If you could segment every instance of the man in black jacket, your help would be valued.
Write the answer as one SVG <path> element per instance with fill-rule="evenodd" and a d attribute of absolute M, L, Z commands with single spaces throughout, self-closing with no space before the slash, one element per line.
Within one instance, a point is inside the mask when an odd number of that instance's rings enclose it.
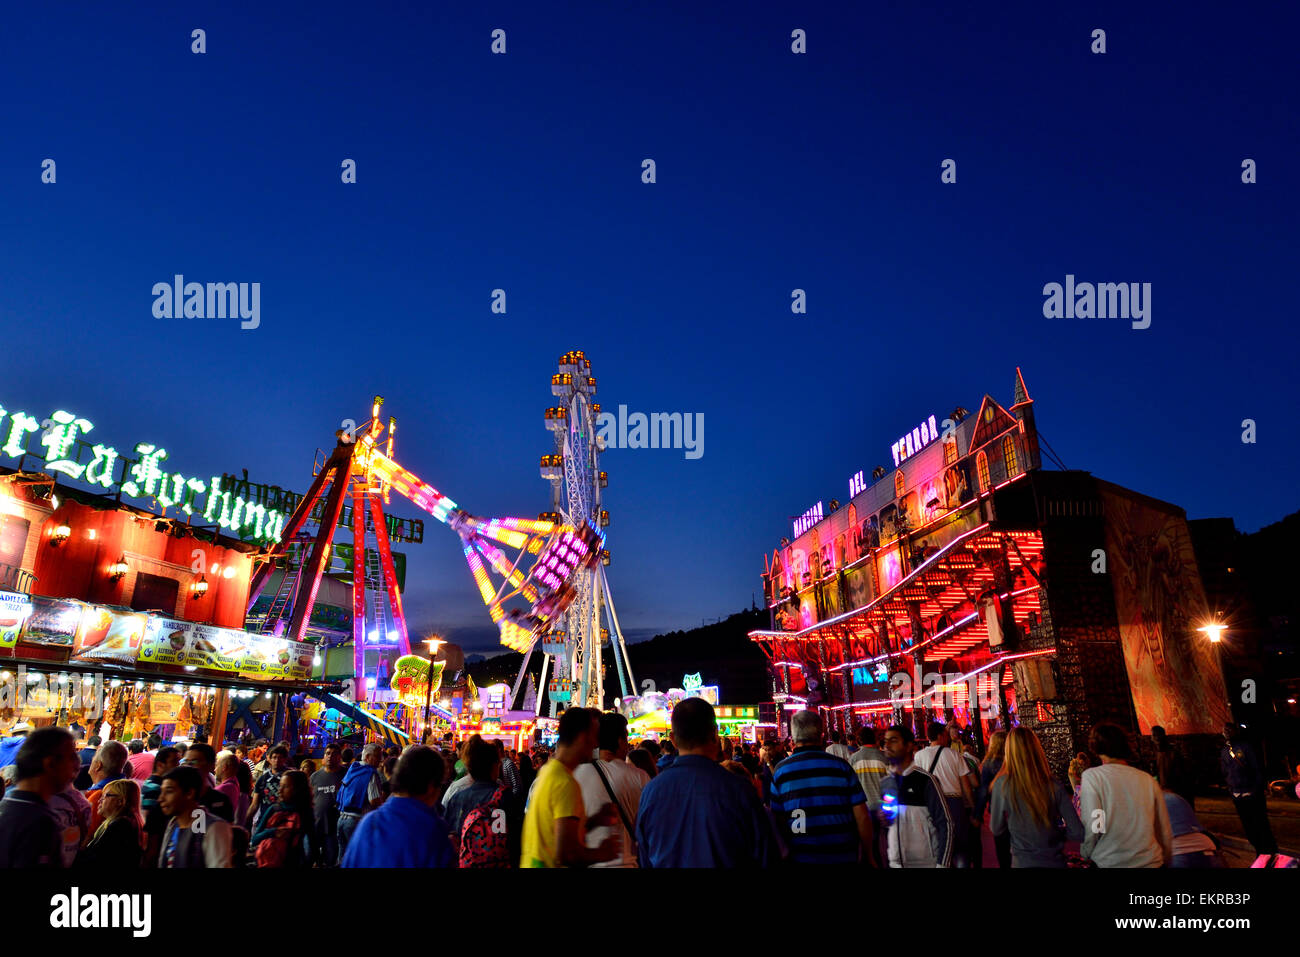
<path fill-rule="evenodd" d="M 81 765 L 72 735 L 63 728 L 49 727 L 33 731 L 18 752 L 15 762 L 17 769 L 16 782 L 0 803 L 0 868 L 62 868 L 62 836 L 60 828 L 47 803 L 52 795 L 62 792 L 76 777 Z"/>
<path fill-rule="evenodd" d="M 1226 743 L 1221 753 L 1221 765 L 1229 791 L 1242 823 L 1246 836 L 1258 854 L 1277 854 L 1278 846 L 1267 817 L 1267 784 L 1262 766 L 1254 747 L 1246 740 L 1239 727 L 1232 723 L 1225 723 L 1223 731 Z"/>

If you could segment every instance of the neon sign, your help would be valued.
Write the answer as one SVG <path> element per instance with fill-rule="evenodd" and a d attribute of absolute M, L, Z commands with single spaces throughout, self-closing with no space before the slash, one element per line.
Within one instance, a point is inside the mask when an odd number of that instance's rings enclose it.
<path fill-rule="evenodd" d="M 795 519 L 793 526 L 794 536 L 798 537 L 809 528 L 821 521 L 824 517 L 823 512 L 823 504 L 819 501 L 815 506 L 811 507 L 807 510 L 799 517 Z"/>
<path fill-rule="evenodd" d="M 865 491 L 866 487 L 864 472 L 860 470 L 851 477 L 849 481 L 849 497 L 852 498 Z"/>
<path fill-rule="evenodd" d="M 895 466 L 918 452 L 935 439 L 938 435 L 935 415 L 930 415 L 927 420 L 891 445 L 891 450 Z"/>
<path fill-rule="evenodd" d="M 688 674 L 683 677 L 683 689 L 689 691 L 697 690 L 703 686 L 703 682 L 701 673 L 695 673 L 693 674 Z"/>
<path fill-rule="evenodd" d="M 95 428 L 91 422 L 61 409 L 42 421 L 23 411 L 10 412 L 0 405 L 0 435 L 5 435 L 4 418 L 9 417 L 6 442 L 0 447 L 0 454 L 17 459 L 30 455 L 43 459 L 47 471 L 60 473 L 95 487 L 97 491 L 156 501 L 163 513 L 174 507 L 183 517 L 198 514 L 207 522 L 254 541 L 275 541 L 280 538 L 285 518 L 282 512 L 232 493 L 223 476 L 212 476 L 210 481 L 166 471 L 163 466 L 169 452 L 153 444 L 141 442 L 134 445 L 135 459 L 121 456 L 116 448 L 89 442 L 81 437 Z M 39 432 L 44 454 L 27 449 L 31 435 Z"/>

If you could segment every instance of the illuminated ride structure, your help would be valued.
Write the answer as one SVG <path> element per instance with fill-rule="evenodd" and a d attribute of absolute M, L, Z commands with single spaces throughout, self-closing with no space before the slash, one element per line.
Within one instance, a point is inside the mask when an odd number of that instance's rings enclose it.
<path fill-rule="evenodd" d="M 1215 754 L 1229 706 L 1215 647 L 1196 626 L 1211 616 L 1184 510 L 1077 470 L 1043 468 L 1042 457 L 1056 458 L 1036 426 L 1034 403 L 1017 368 L 1010 405 L 985 394 L 974 416 L 962 408 L 928 417 L 889 448 L 895 467 L 850 477 L 847 502 L 817 503 L 802 514 L 766 562 L 764 584 L 772 626 L 750 634 L 768 658 L 774 693 L 759 727 L 782 736 L 794 711 L 817 708 L 829 727 L 848 732 L 863 726 L 950 724 L 981 746 L 994 732 L 1017 726 L 1036 732 L 1055 774 L 1063 774 L 1102 714 L 1136 737 L 1159 725 L 1200 753 Z"/>
<path fill-rule="evenodd" d="M 251 579 L 248 602 L 250 610 L 281 560 L 288 561 L 291 549 L 300 549 L 303 556 L 292 573 L 287 568 L 262 629 L 296 641 L 303 639 L 346 500 L 351 498 L 353 637 L 355 681 L 351 696 L 358 704 L 375 698 L 367 686 L 366 650 L 382 645 L 404 657 L 412 651 L 397 581 L 389 533 L 382 507 L 394 490 L 457 532 L 477 588 L 508 649 L 527 653 L 537 635 L 562 616 L 586 584 L 577 580 L 600 561 L 604 537 L 598 528 L 582 519 L 577 522 L 476 517 L 392 459 L 395 421 L 389 418 L 386 437 L 379 413 L 383 398 L 375 397 L 370 420 L 355 429 L 336 431 L 337 445 L 317 470 L 313 484 L 285 525 L 280 541 L 270 548 Z M 309 524 L 318 526 L 314 536 L 306 531 Z M 328 694 L 331 705 L 344 700 Z"/>
<path fill-rule="evenodd" d="M 983 742 L 1007 712 L 1027 721 L 1042 697 L 1037 693 L 1049 651 L 1033 640 L 1042 617 L 1043 533 L 1008 504 L 1040 474 L 1040 451 L 1031 398 L 1017 369 L 1014 400 L 1008 409 L 986 395 L 975 417 L 959 407 L 945 421 L 933 414 L 891 448 L 895 469 L 876 468 L 869 486 L 862 472 L 850 479 L 847 504 L 819 502 L 794 521 L 793 532 L 765 563 L 764 585 L 774 627 L 750 633 L 769 658 L 776 707 L 764 723 L 782 733 L 791 712 L 806 707 L 823 710 L 829 725 L 849 732 L 859 725 L 955 720 Z"/>
<path fill-rule="evenodd" d="M 636 687 L 605 571 L 611 557 L 603 546 L 597 560 L 579 567 L 571 582 L 573 597 L 564 616 L 552 616 L 527 649 L 511 695 L 517 699 L 534 649 L 539 644 L 544 656 L 540 687 L 544 688 L 550 701 L 550 717 L 556 717 L 559 705 L 604 708 L 604 677 L 603 646 L 610 644 L 623 698 L 635 693 Z M 601 406 L 594 402 L 597 385 L 583 351 L 570 351 L 559 358 L 558 371 L 551 379 L 551 392 L 560 402 L 545 411 L 545 424 L 555 437 L 555 453 L 541 456 L 540 474 L 552 484 L 553 511 L 541 514 L 540 519 L 568 528 L 607 528 L 609 513 L 602 506 L 602 490 L 607 486 L 607 473 L 600 469 L 599 456 L 603 448 L 595 432 Z"/>

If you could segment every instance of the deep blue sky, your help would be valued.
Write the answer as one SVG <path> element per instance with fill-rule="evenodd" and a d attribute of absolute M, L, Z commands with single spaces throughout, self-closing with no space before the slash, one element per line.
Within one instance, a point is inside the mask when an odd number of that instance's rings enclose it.
<path fill-rule="evenodd" d="M 125 449 L 142 440 L 163 443 L 182 472 L 249 470 L 251 477 L 305 492 L 315 450 L 380 392 L 399 421 L 398 458 L 474 513 L 533 515 L 550 504 L 536 461 L 552 444 L 541 420 L 558 354 L 586 349 L 607 408 L 704 413 L 705 453 L 609 451 L 612 583 L 630 637 L 686 626 L 748 605 L 769 549 L 807 505 L 846 494 L 849 474 L 885 462 L 891 441 L 928 415 L 1011 395 L 1015 365 L 1023 366 L 1043 434 L 1069 465 L 1251 531 L 1300 507 L 1294 347 L 1297 197 L 1295 27 L 1270 5 L 1085 6 L 978 4 L 937 14 L 897 4 L 634 3 L 576 5 L 494 4 L 433 11 L 422 4 L 75 4 L 7 10 L 0 46 L 0 313 L 8 348 L 0 404 L 43 416 L 62 406 L 92 419 L 96 438 Z M 440 627 L 472 648 L 489 629 L 453 535 L 430 522 L 424 546 L 412 546 L 407 603 L 414 627 Z M 194 281 L 261 281 L 262 328 L 243 332 L 234 321 L 154 319 L 150 287 L 179 271 Z M 1044 320 L 1041 287 L 1069 273 L 1083 280 L 1152 282 L 1153 325 L 1136 332 L 1125 321 Z M 790 291 L 807 289 L 809 314 L 791 315 Z M 1258 160 L 1259 184 L 1240 183 L 1242 158 Z M 957 159 L 957 185 L 939 183 L 940 161 Z M 488 311 L 494 287 L 508 291 L 508 315 Z M 1258 445 L 1241 444 L 1241 419 L 1258 421 Z M 1089 53 L 1092 28 L 1107 29 L 1106 55 Z M 190 53 L 192 28 L 207 29 L 208 53 Z M 339 182 L 344 157 L 358 161 L 358 184 Z M 808 31 L 808 54 L 791 54 L 790 31 Z M 488 52 L 495 27 L 507 30 L 508 54 Z M 58 184 L 39 182 L 43 158 L 57 160 Z M 640 183 L 643 158 L 657 160 L 657 184 Z"/>

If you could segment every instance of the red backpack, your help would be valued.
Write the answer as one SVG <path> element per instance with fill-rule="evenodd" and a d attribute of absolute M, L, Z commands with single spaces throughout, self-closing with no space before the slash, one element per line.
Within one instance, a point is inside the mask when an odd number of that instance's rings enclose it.
<path fill-rule="evenodd" d="M 462 825 L 459 844 L 459 868 L 510 868 L 510 859 L 506 829 L 506 813 L 502 804 L 507 788 L 501 784 L 488 801 L 470 811 L 466 816 Z"/>

